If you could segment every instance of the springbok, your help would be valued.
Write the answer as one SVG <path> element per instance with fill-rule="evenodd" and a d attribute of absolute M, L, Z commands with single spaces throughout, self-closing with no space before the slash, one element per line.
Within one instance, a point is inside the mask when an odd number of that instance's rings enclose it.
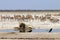
<path fill-rule="evenodd" d="M 60 19 L 56 18 L 53 17 L 49 19 L 50 21 L 54 23 L 59 22 L 59 20 Z"/>

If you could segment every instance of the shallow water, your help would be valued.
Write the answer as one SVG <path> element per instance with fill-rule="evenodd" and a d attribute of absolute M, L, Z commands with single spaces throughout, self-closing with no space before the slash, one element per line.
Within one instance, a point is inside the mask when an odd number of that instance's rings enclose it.
<path fill-rule="evenodd" d="M 49 32 L 50 29 L 35 29 L 31 32 Z M 54 29 L 50 32 L 60 32 L 60 29 Z"/>
<path fill-rule="evenodd" d="M 49 32 L 49 29 L 33 29 L 32 32 Z M 9 30 L 0 30 L 0 32 L 20 32 L 18 31 L 13 30 L 7 29 Z M 52 32 L 60 32 L 60 29 L 53 29 Z"/>

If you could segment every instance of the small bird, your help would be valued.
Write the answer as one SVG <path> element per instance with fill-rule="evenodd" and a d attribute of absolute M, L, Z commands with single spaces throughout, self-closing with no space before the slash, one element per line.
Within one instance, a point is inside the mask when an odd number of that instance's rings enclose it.
<path fill-rule="evenodd" d="M 49 31 L 50 33 L 52 31 L 52 27 Z"/>

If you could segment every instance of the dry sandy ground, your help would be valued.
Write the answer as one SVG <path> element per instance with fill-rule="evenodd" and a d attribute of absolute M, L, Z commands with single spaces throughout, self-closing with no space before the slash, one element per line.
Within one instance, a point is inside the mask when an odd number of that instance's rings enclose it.
<path fill-rule="evenodd" d="M 34 32 L 28 33 L 21 33 L 17 32 L 19 33 L 9 32 L 11 33 L 5 32 L 7 33 L 0 33 L 0 40 L 60 40 L 60 33 L 44 33 L 46 32 L 42 33 L 32 33 Z"/>

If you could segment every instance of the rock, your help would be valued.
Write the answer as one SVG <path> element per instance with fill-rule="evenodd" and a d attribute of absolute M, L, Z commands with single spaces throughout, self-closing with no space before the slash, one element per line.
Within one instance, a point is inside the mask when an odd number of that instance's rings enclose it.
<path fill-rule="evenodd" d="M 18 30 L 20 32 L 32 32 L 32 28 L 27 26 L 23 23 L 22 23 L 18 26 L 20 27 L 15 27 L 15 30 Z"/>

